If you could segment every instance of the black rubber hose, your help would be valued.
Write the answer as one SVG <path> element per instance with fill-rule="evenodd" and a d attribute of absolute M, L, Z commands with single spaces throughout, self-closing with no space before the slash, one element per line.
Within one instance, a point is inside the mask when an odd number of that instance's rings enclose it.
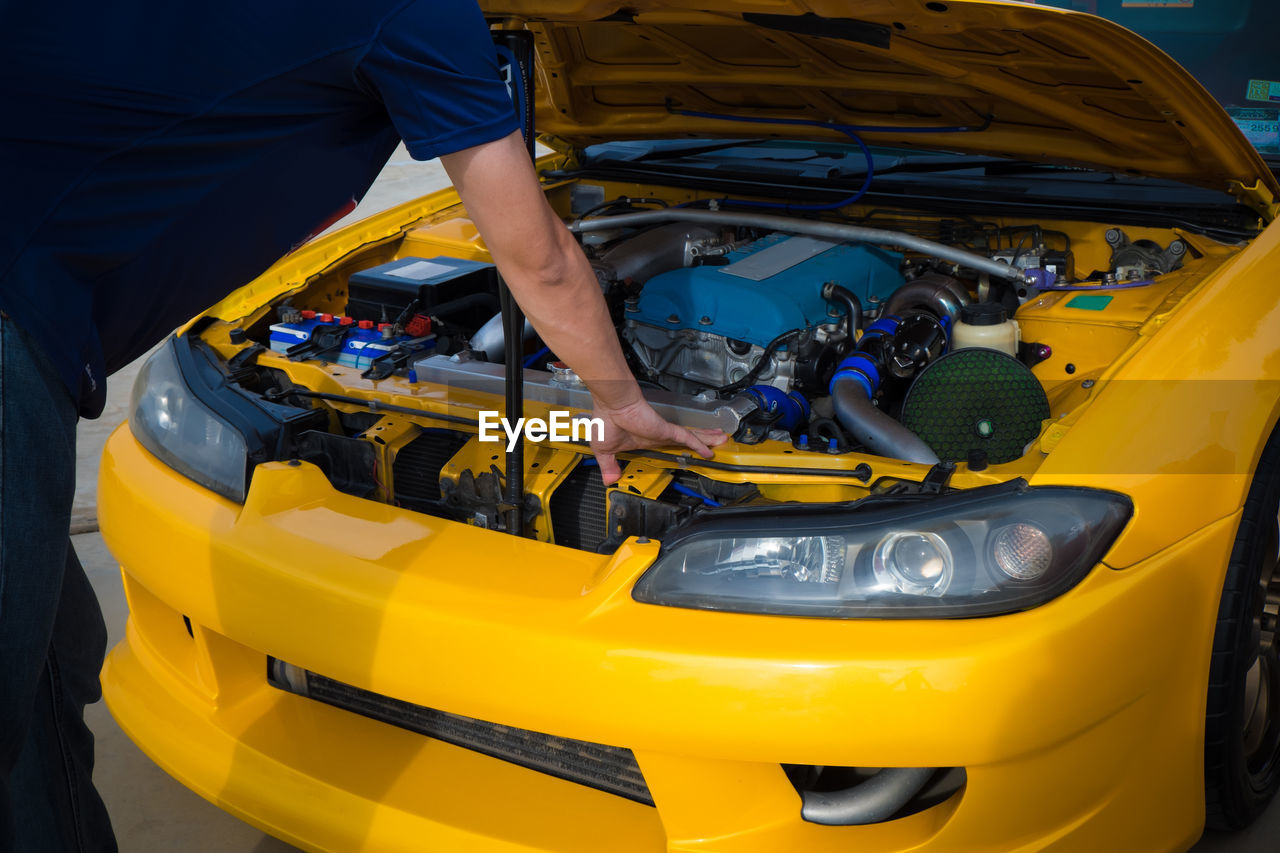
<path fill-rule="evenodd" d="M 791 337 L 796 336 L 806 330 L 792 329 L 779 335 L 767 344 L 762 354 L 747 374 L 740 379 L 716 390 L 721 393 L 731 393 L 752 385 L 763 371 L 776 350 Z"/>
<path fill-rule="evenodd" d="M 664 200 L 657 198 L 620 196 L 612 200 L 601 203 L 578 215 L 577 219 L 580 220 L 617 207 L 633 208 L 638 204 L 655 204 L 665 209 L 670 205 Z"/>
<path fill-rule="evenodd" d="M 837 449 L 842 451 L 848 448 L 849 444 L 847 437 L 837 422 L 829 418 L 819 417 L 811 417 L 808 426 L 808 436 L 820 439 L 835 439 L 837 443 Z"/>
<path fill-rule="evenodd" d="M 859 298 L 849 290 L 833 282 L 826 282 L 822 288 L 822 297 L 828 301 L 840 301 L 846 307 L 845 328 L 847 339 L 851 344 L 856 341 L 855 330 L 861 330 L 863 323 L 863 311 Z"/>

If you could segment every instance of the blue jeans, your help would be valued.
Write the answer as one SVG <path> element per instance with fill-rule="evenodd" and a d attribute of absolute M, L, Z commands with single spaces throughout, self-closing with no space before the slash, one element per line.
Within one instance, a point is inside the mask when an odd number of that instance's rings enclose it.
<path fill-rule="evenodd" d="M 41 853 L 116 851 L 107 812 L 92 783 L 93 736 L 83 721 L 83 708 L 101 697 L 98 676 L 105 652 L 106 634 L 100 607 L 68 538 L 74 484 L 76 405 L 51 366 L 29 337 L 6 318 L 0 317 L 0 852 Z"/>

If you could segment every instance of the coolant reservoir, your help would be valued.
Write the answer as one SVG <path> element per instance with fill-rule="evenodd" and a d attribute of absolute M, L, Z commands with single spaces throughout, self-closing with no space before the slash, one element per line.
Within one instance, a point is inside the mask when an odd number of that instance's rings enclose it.
<path fill-rule="evenodd" d="M 952 332 L 951 349 L 984 348 L 993 349 L 1016 357 L 1019 338 L 1019 331 L 1017 322 L 1008 318 L 1003 306 L 994 302 L 980 302 L 963 307 Z"/>

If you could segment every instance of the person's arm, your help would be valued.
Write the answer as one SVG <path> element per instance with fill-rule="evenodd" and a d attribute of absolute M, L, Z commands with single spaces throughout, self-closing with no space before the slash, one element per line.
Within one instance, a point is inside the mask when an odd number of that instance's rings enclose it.
<path fill-rule="evenodd" d="M 440 159 L 515 298 L 549 348 L 584 380 L 593 395 L 595 413 L 605 424 L 604 441 L 591 443 L 606 484 L 616 481 L 621 473 L 614 454 L 629 450 L 679 443 L 710 459 L 710 447 L 725 442 L 726 436 L 719 430 L 691 430 L 666 422 L 647 403 L 625 360 L 597 280 L 578 244 L 550 207 L 539 184 L 519 131 L 499 140 L 445 155 Z"/>

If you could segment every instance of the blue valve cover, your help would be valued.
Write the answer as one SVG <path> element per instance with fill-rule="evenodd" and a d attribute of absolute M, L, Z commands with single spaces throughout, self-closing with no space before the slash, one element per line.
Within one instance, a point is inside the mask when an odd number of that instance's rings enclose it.
<path fill-rule="evenodd" d="M 783 332 L 836 321 L 828 312 L 834 306 L 843 317 L 843 308 L 822 298 L 821 289 L 826 282 L 836 282 L 856 294 L 865 307 L 873 296 L 883 301 L 904 282 L 899 270 L 902 254 L 860 244 L 846 244 L 818 238 L 772 234 L 725 255 L 727 265 L 706 265 L 679 269 L 654 276 L 644 286 L 634 310 L 627 311 L 626 319 L 666 329 L 697 329 L 763 346 Z"/>

